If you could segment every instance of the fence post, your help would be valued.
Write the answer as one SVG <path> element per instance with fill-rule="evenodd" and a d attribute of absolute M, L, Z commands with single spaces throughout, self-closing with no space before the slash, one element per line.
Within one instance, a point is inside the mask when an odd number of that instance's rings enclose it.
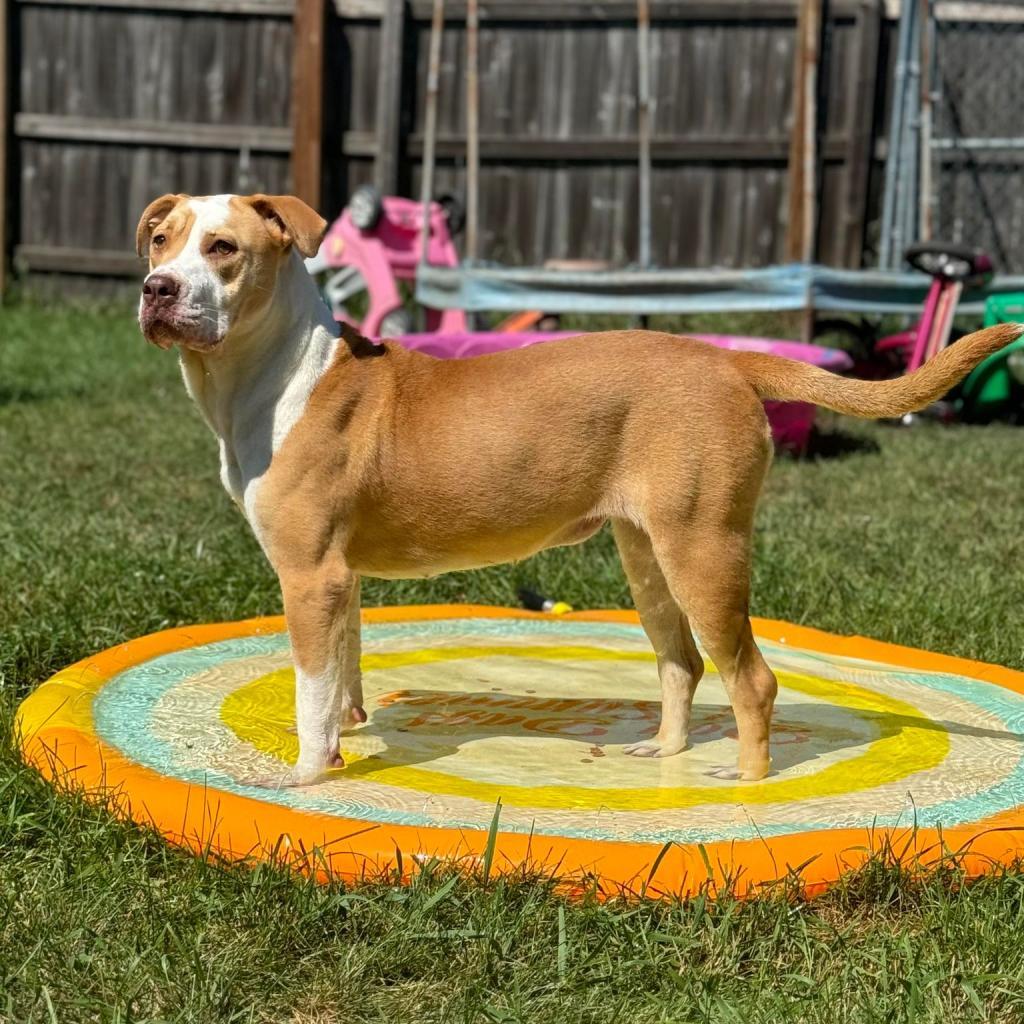
<path fill-rule="evenodd" d="M 402 93 L 402 62 L 405 21 L 405 0 L 384 0 L 380 28 L 379 64 L 377 86 L 376 153 L 374 169 L 374 182 L 381 194 L 396 194 L 399 187 L 399 143 Z"/>
<path fill-rule="evenodd" d="M 820 125 L 818 102 L 819 67 L 824 36 L 824 19 L 827 14 L 826 0 L 801 0 L 796 29 L 797 40 L 794 70 L 794 101 L 788 172 L 789 187 L 786 256 L 788 260 L 804 263 L 813 263 L 817 255 L 817 229 Z M 802 319 L 801 336 L 805 343 L 810 342 L 814 333 L 814 316 L 813 301 L 809 292 Z"/>
<path fill-rule="evenodd" d="M 794 67 L 793 114 L 788 169 L 789 191 L 788 205 L 789 209 L 786 248 L 787 259 L 800 262 L 812 262 L 815 254 L 817 154 L 817 91 L 819 52 L 822 21 L 822 0 L 801 0 L 798 17 L 796 55 Z"/>
<path fill-rule="evenodd" d="M 293 146 L 291 160 L 292 184 L 294 193 L 314 208 L 319 208 L 322 196 L 323 85 L 325 0 L 295 0 L 293 28 L 292 107 Z"/>

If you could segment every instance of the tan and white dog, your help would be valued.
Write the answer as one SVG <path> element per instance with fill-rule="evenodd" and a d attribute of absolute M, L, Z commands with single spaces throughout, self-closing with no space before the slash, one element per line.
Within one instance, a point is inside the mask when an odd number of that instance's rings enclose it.
<path fill-rule="evenodd" d="M 1024 327 L 1004 324 L 965 337 L 912 375 L 880 383 L 841 378 L 806 364 L 760 354 L 731 352 L 686 338 L 641 331 L 609 332 L 464 360 L 441 361 L 387 342 L 377 346 L 336 325 L 301 260 L 316 253 L 326 222 L 294 196 L 163 196 L 149 205 L 138 224 L 137 249 L 151 261 L 138 313 L 145 338 L 164 348 L 177 344 L 186 387 L 219 441 L 222 482 L 245 516 L 280 579 L 296 669 L 297 765 L 271 784 L 308 785 L 340 765 L 339 733 L 364 720 L 360 675 L 359 579 L 417 577 L 517 560 L 548 547 L 580 543 L 610 520 L 638 611 L 656 653 L 663 698 L 659 732 L 626 748 L 626 754 L 663 757 L 685 749 L 693 694 L 704 668 L 690 629 L 698 631 L 726 686 L 738 725 L 738 762 L 720 775 L 757 781 L 769 772 L 769 730 L 777 682 L 754 642 L 748 617 L 752 522 L 772 450 L 762 399 L 800 400 L 862 417 L 894 416 L 929 405 L 983 358 L 1019 336 Z"/>

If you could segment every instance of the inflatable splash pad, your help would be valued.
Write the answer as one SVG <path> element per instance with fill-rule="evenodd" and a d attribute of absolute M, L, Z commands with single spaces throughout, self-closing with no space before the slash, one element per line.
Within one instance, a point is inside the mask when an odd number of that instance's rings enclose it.
<path fill-rule="evenodd" d="M 295 757 L 293 674 L 284 620 L 277 618 L 175 629 L 134 640 L 75 664 L 39 687 L 21 706 L 17 723 L 24 756 L 54 782 L 106 794 L 122 814 L 155 827 L 171 841 L 243 861 L 292 856 L 301 867 L 346 878 L 377 877 L 388 867 L 407 874 L 436 857 L 472 867 L 486 857 L 492 872 L 542 871 L 604 893 L 689 894 L 728 883 L 743 894 L 795 873 L 810 891 L 820 890 L 888 841 L 921 865 L 955 854 L 973 874 L 1024 856 L 1024 673 L 858 638 L 840 637 L 780 622 L 755 621 L 755 633 L 781 684 L 773 729 L 773 772 L 760 783 L 736 783 L 711 776 L 713 767 L 735 762 L 734 724 L 722 683 L 709 662 L 694 705 L 689 749 L 665 760 L 629 757 L 622 747 L 656 732 L 661 700 L 654 655 L 633 612 L 589 612 L 556 617 L 473 605 L 364 610 L 363 686 L 369 721 L 341 738 L 346 765 L 315 786 L 274 791 L 252 787 L 242 780 L 281 769 Z"/>

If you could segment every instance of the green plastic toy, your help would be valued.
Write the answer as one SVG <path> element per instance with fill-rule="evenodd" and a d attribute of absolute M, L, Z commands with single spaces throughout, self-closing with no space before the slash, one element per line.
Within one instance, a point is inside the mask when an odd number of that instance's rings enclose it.
<path fill-rule="evenodd" d="M 1021 379 L 1024 362 L 1024 336 L 986 359 L 969 374 L 961 387 L 961 413 L 964 419 L 977 422 L 1005 417 L 1021 407 L 1024 396 L 1024 383 Z M 1007 322 L 1024 322 L 1024 291 L 990 296 L 985 303 L 984 327 Z"/>

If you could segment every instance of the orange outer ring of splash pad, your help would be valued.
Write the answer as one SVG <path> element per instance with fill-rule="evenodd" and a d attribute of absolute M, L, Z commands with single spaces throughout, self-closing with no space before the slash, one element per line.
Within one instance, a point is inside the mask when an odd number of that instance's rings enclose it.
<path fill-rule="evenodd" d="M 82 711 L 82 728 L 74 727 L 76 698 L 89 700 L 99 685 L 128 668 L 164 654 L 222 640 L 284 631 L 284 618 L 280 616 L 178 628 L 145 636 L 85 659 L 57 674 L 62 695 L 37 690 L 20 707 L 15 726 L 25 760 L 53 782 L 105 796 L 118 815 L 155 827 L 167 840 L 197 852 L 210 851 L 232 861 L 281 860 L 318 877 L 369 878 L 400 867 L 406 879 L 423 860 L 441 859 L 472 866 L 482 863 L 489 840 L 487 832 L 371 822 L 296 809 L 169 777 L 134 762 L 97 737 L 85 723 L 91 712 Z M 939 830 L 930 828 L 827 829 L 771 837 L 679 845 L 498 832 L 491 867 L 493 873 L 552 872 L 570 889 L 595 887 L 600 894 L 691 895 L 728 886 L 739 895 L 749 895 L 796 871 L 806 893 L 815 894 L 886 847 L 910 867 L 923 868 L 955 856 L 961 869 L 971 877 L 1024 857 L 1024 811 L 1018 807 L 968 825 Z M 899 668 L 963 675 L 1024 695 L 1024 672 L 853 636 L 842 637 L 780 621 L 754 619 L 756 636 L 821 654 L 883 662 Z M 375 623 L 458 618 L 550 619 L 539 613 L 485 606 L 446 605 L 363 609 L 363 621 Z M 635 611 L 592 611 L 567 614 L 563 619 L 639 624 Z M 49 721 L 60 707 L 62 724 Z"/>

